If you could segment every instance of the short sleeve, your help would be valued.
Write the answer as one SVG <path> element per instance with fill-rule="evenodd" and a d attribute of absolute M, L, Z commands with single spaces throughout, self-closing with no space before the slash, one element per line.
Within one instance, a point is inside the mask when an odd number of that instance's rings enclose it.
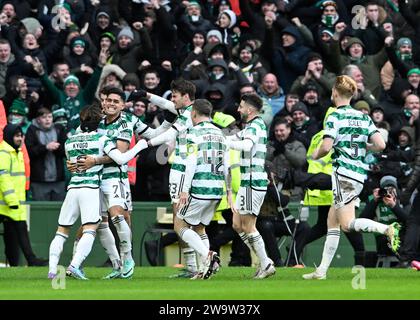
<path fill-rule="evenodd" d="M 335 140 L 337 136 L 337 119 L 335 115 L 335 113 L 333 113 L 329 115 L 325 122 L 324 134 L 323 138 L 329 137 Z"/>
<path fill-rule="evenodd" d="M 104 151 L 104 153 L 109 154 L 110 151 L 114 149 L 116 149 L 116 145 L 112 142 L 112 140 L 105 136 L 102 136 L 101 139 L 103 143 Z"/>

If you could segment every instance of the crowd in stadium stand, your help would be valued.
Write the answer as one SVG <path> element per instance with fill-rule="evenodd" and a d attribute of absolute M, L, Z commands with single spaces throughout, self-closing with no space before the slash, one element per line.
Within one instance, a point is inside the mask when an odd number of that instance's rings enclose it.
<path fill-rule="evenodd" d="M 230 119 L 232 129 L 241 125 L 237 110 L 241 95 L 256 92 L 263 100 L 262 118 L 269 129 L 267 169 L 277 180 L 285 182 L 280 196 L 274 191 L 268 193 L 259 226 L 270 255 L 276 265 L 284 264 L 271 237 L 286 235 L 295 225 L 278 218 L 277 208 L 282 206 L 288 215 L 287 202 L 305 199 L 306 204 L 318 207 L 318 223 L 314 226 L 300 224 L 296 238 L 298 257 L 305 245 L 324 235 L 327 229 L 325 207 L 329 208 L 331 195 L 315 182 L 318 195 L 310 194 L 308 185 L 325 173 L 323 167 L 317 171 L 309 171 L 312 140 L 322 129 L 326 111 L 331 105 L 331 90 L 337 75 L 345 74 L 356 80 L 358 91 L 352 102 L 353 107 L 370 115 L 388 145 L 383 152 L 366 156 L 370 171 L 360 199 L 367 204 L 361 215 L 387 223 L 401 221 L 405 230 L 400 265 L 406 267 L 411 260 L 419 260 L 420 206 L 415 199 L 412 211 L 409 204 L 417 187 L 420 174 L 420 101 L 419 97 L 420 69 L 420 0 L 337 0 L 333 1 L 301 0 L 123 0 L 116 1 L 103 0 L 7 0 L 0 3 L 0 113 L 5 115 L 4 123 L 18 124 L 22 129 L 30 165 L 28 200 L 64 200 L 69 174 L 65 166 L 64 141 L 80 126 L 79 112 L 86 105 L 99 102 L 99 91 L 105 86 L 117 86 L 126 93 L 126 109 L 151 127 L 158 127 L 164 120 L 163 111 L 143 97 L 139 98 L 130 94 L 139 89 L 170 99 L 170 82 L 181 77 L 194 83 L 197 89 L 196 98 L 209 99 L 215 111 Z M 132 169 L 130 179 L 134 201 L 169 201 L 168 182 L 170 164 L 157 161 L 158 147 L 143 150 Z M 357 253 L 364 252 L 363 239 L 348 235 L 354 249 Z M 378 252 L 388 255 L 392 254 L 378 237 Z M 250 264 L 249 256 L 232 262 L 232 266 Z M 394 187 L 388 200 L 378 190 Z M 297 265 L 301 261 L 293 254 L 288 264 Z M 314 175 L 302 177 L 306 172 Z"/>

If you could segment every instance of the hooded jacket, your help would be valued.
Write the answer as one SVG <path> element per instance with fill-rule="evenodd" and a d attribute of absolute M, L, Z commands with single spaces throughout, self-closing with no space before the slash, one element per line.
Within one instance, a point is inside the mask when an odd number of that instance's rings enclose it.
<path fill-rule="evenodd" d="M 266 30 L 266 38 L 263 52 L 266 57 L 271 59 L 273 63 L 273 71 L 278 80 L 280 85 L 286 94 L 290 91 L 291 86 L 297 77 L 304 74 L 306 69 L 305 63 L 301 63 L 307 60 L 307 56 L 310 54 L 311 50 L 303 45 L 301 36 L 297 28 L 290 26 L 284 28 L 281 34 L 290 34 L 296 39 L 295 43 L 287 47 L 280 46 L 274 49 L 274 33 L 272 29 Z"/>
<path fill-rule="evenodd" d="M 9 124 L 4 129 L 4 139 L 0 144 L 0 214 L 9 217 L 15 221 L 26 221 L 26 209 L 23 205 L 26 199 L 25 186 L 26 182 L 25 171 L 25 166 L 22 152 L 19 146 L 14 145 L 13 141 L 13 137 L 18 130 L 22 130 L 16 125 Z"/>

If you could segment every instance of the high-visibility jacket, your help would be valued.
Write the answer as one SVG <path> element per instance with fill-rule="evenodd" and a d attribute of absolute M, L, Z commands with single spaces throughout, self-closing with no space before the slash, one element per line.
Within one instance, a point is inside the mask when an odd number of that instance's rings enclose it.
<path fill-rule="evenodd" d="M 25 204 L 26 198 L 25 185 L 26 183 L 24 157 L 20 147 L 17 151 L 5 141 L 0 142 L 0 213 L 11 218 L 12 220 L 19 221 L 26 221 L 26 208 Z M 10 209 L 10 206 L 18 206 L 18 209 Z"/>
<path fill-rule="evenodd" d="M 240 151 L 230 149 L 229 152 L 231 170 L 232 182 L 231 180 L 232 194 L 232 201 L 236 202 L 235 201 L 237 193 L 239 189 L 241 180 L 240 177 Z M 215 216 L 212 220 L 218 220 L 217 218 L 221 216 L 221 212 L 229 208 L 229 204 L 227 200 L 227 195 L 225 194 L 216 210 Z M 224 186 L 225 191 L 227 186 Z"/>
<path fill-rule="evenodd" d="M 313 160 L 311 156 L 315 149 L 319 148 L 323 140 L 324 130 L 322 130 L 314 135 L 312 139 L 307 153 L 308 173 L 324 173 L 330 175 L 332 174 L 332 161 L 331 156 L 332 152 L 330 152 L 325 156 L 317 160 Z M 304 204 L 307 205 L 312 206 L 331 205 L 333 201 L 333 194 L 331 190 L 311 190 L 307 189 L 304 199 Z"/>
<path fill-rule="evenodd" d="M 3 141 L 3 132 L 4 128 L 7 124 L 7 119 L 5 110 L 4 105 L 1 99 L 0 102 L 0 142 Z"/>
<path fill-rule="evenodd" d="M 315 150 L 321 146 L 323 139 L 324 134 L 324 130 L 322 130 L 316 134 L 312 137 L 310 145 L 307 152 L 308 173 L 324 173 L 330 175 L 332 174 L 332 150 L 324 157 L 317 160 L 312 159 L 312 154 Z M 333 192 L 329 190 L 310 190 L 308 189 L 305 194 L 304 201 L 304 205 L 311 206 L 318 206 L 331 205 L 333 202 Z M 336 108 L 330 107 L 327 111 L 324 120 L 324 126 L 327 118 Z"/>
<path fill-rule="evenodd" d="M 30 186 L 30 161 L 27 149 L 25 144 L 22 145 L 22 150 L 24 158 L 25 168 L 26 183 L 25 186 L 26 190 L 29 190 Z M 0 99 L 0 142 L 3 141 L 3 132 L 4 128 L 7 124 L 7 119 L 3 102 Z"/>

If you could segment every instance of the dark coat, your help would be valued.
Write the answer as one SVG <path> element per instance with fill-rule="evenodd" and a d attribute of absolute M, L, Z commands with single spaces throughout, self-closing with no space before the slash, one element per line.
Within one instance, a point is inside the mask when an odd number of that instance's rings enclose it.
<path fill-rule="evenodd" d="M 31 175 L 30 179 L 34 182 L 45 182 L 44 174 L 45 172 L 45 155 L 49 152 L 46 148 L 46 146 L 40 143 L 38 136 L 41 129 L 34 125 L 30 125 L 25 136 L 25 143 L 27 147 L 30 160 L 31 171 Z M 57 181 L 65 181 L 64 168 L 64 162 L 65 154 L 64 145 L 67 138 L 66 133 L 63 127 L 57 124 L 53 124 L 54 127 L 57 133 L 57 142 L 60 143 L 60 147 L 54 152 L 57 171 Z"/>

